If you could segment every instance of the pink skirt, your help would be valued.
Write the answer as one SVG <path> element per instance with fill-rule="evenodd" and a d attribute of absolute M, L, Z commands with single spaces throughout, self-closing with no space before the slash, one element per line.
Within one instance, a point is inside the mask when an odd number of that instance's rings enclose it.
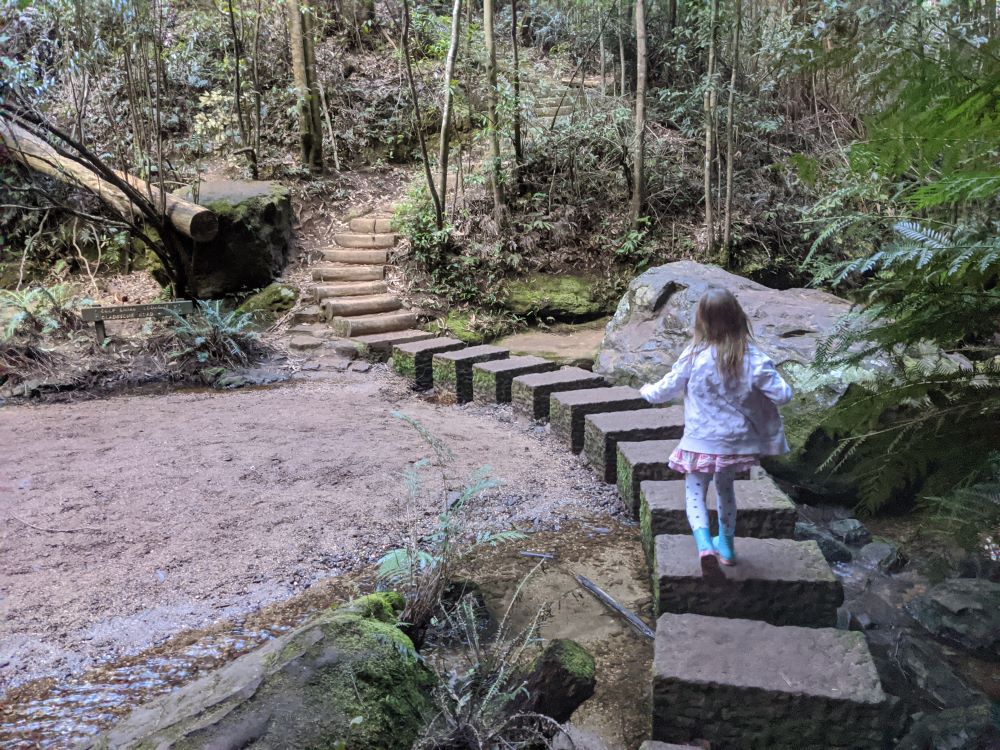
<path fill-rule="evenodd" d="M 669 467 L 675 471 L 685 474 L 692 473 L 716 473 L 724 470 L 737 471 L 744 471 L 759 464 L 759 457 L 754 454 L 745 454 L 741 455 L 733 454 L 709 454 L 682 450 L 677 447 L 671 454 L 668 460 Z"/>

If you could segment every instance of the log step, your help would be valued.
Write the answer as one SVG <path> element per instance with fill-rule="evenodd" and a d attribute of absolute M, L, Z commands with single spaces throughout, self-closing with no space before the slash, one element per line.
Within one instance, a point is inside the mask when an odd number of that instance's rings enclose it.
<path fill-rule="evenodd" d="M 449 338 L 436 338 L 397 345 L 392 348 L 392 368 L 399 374 L 413 380 L 416 388 L 421 389 L 427 389 L 433 387 L 433 379 L 432 358 L 436 354 L 465 348 L 465 344 L 460 340 Z"/>
<path fill-rule="evenodd" d="M 887 746 L 892 723 L 888 720 L 889 700 L 882 690 L 874 663 L 862 633 L 824 628 L 779 627 L 752 620 L 708 617 L 694 614 L 663 614 L 657 622 L 652 677 L 652 737 L 659 742 L 688 742 L 702 737 L 721 750 L 750 747 L 873 750 Z"/>
<path fill-rule="evenodd" d="M 338 316 L 330 318 L 330 324 L 336 335 L 344 337 L 351 337 L 396 331 L 414 328 L 418 322 L 417 317 L 413 312 L 406 311 L 404 312 L 390 312 L 353 317 L 344 317 Z"/>
<path fill-rule="evenodd" d="M 551 395 L 549 414 L 552 434 L 569 447 L 573 453 L 578 453 L 584 448 L 584 420 L 587 414 L 634 411 L 650 406 L 640 395 L 638 390 L 630 387 L 617 386 L 556 392 Z"/>
<path fill-rule="evenodd" d="M 549 416 L 550 396 L 556 392 L 606 386 L 606 382 L 602 377 L 581 368 L 565 367 L 557 371 L 518 376 L 513 379 L 511 387 L 511 399 L 514 410 L 537 420 L 547 420 Z"/>
<path fill-rule="evenodd" d="M 362 234 L 344 233 L 335 235 L 334 239 L 337 245 L 344 248 L 390 248 L 395 244 L 396 236 L 393 234 Z"/>
<path fill-rule="evenodd" d="M 330 264 L 313 267 L 313 279 L 317 281 L 372 281 L 384 279 L 384 267 L 380 265 L 373 266 L 351 265 L 340 265 Z"/>
<path fill-rule="evenodd" d="M 459 403 L 467 403 L 473 399 L 473 366 L 479 363 L 509 358 L 509 350 L 489 345 L 482 345 L 433 354 L 432 361 L 432 374 L 434 384 L 438 387 L 454 393 Z"/>
<path fill-rule="evenodd" d="M 350 232 L 358 234 L 378 234 L 391 233 L 392 217 L 366 216 L 352 219 L 349 224 Z"/>
<path fill-rule="evenodd" d="M 735 487 L 738 507 L 736 535 L 741 537 L 790 539 L 794 537 L 798 510 L 794 503 L 768 478 L 748 480 L 736 480 Z M 644 481 L 640 483 L 640 510 L 639 515 L 643 544 L 648 560 L 652 563 L 653 541 L 658 535 L 671 534 L 677 535 L 690 533 L 686 512 L 686 493 L 684 480 Z M 718 533 L 717 496 L 714 483 L 709 488 L 707 502 L 710 518 L 710 527 L 713 535 Z"/>
<path fill-rule="evenodd" d="M 386 264 L 388 254 L 386 250 L 358 249 L 327 249 L 322 252 L 324 261 L 335 263 L 372 265 Z"/>
<path fill-rule="evenodd" d="M 436 336 L 432 333 L 416 329 L 405 330 L 386 333 L 360 336 L 354 338 L 355 343 L 359 346 L 361 354 L 369 358 L 381 360 L 387 359 L 394 346 L 431 339 Z"/>
<path fill-rule="evenodd" d="M 584 421 L 584 444 L 583 451 L 588 460 L 605 482 L 614 483 L 617 478 L 617 443 L 624 441 L 630 442 L 652 440 L 678 439 L 683 436 L 684 418 L 682 405 L 660 408 L 647 408 L 621 413 L 616 412 L 587 415 Z"/>
<path fill-rule="evenodd" d="M 383 294 L 388 292 L 388 286 L 382 281 L 375 281 L 371 282 L 350 282 L 338 284 L 320 285 L 314 286 L 311 291 L 314 298 L 319 302 L 328 298 L 337 298 L 370 295 L 375 294 Z"/>
<path fill-rule="evenodd" d="M 473 398 L 480 403 L 509 403 L 511 399 L 511 385 L 513 378 L 522 375 L 554 371 L 559 369 L 559 364 L 536 356 L 520 356 L 479 363 L 473 366 Z"/>
<path fill-rule="evenodd" d="M 640 482 L 648 480 L 664 480 L 681 478 L 681 475 L 669 468 L 667 461 L 671 453 L 679 445 L 679 440 L 647 440 L 636 442 L 622 441 L 618 443 L 616 460 L 617 470 L 617 483 L 619 495 L 625 507 L 635 515 L 639 513 L 639 504 Z"/>
<path fill-rule="evenodd" d="M 339 298 L 331 298 L 324 300 L 321 306 L 325 311 L 328 318 L 359 316 L 396 311 L 402 308 L 402 301 L 392 294 Z"/>
<path fill-rule="evenodd" d="M 776 625 L 794 625 L 808 627 L 835 627 L 837 619 L 837 608 L 843 603 L 844 595 L 841 583 L 832 572 L 816 542 L 778 539 L 735 538 L 737 565 L 721 567 L 721 576 L 708 577 L 703 574 L 694 538 L 689 532 L 681 535 L 658 535 L 654 540 L 653 594 L 654 612 L 657 616 L 666 612 L 761 620 Z"/>

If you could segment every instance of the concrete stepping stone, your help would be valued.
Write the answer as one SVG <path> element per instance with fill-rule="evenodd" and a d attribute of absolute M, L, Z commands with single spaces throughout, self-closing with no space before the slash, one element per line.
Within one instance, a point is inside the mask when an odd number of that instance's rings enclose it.
<path fill-rule="evenodd" d="M 367 216 L 351 219 L 349 224 L 350 232 L 358 234 L 372 234 L 387 233 L 391 232 L 392 219 L 388 217 L 376 217 Z"/>
<path fill-rule="evenodd" d="M 549 418 L 550 397 L 554 392 L 602 387 L 606 385 L 604 378 L 582 368 L 565 367 L 556 371 L 517 376 L 513 380 L 511 386 L 511 399 L 514 410 L 537 420 L 545 420 Z"/>
<path fill-rule="evenodd" d="M 386 250 L 356 249 L 327 249 L 322 251 L 323 259 L 328 262 L 338 263 L 359 264 L 366 264 L 373 265 L 386 263 L 388 254 Z"/>
<path fill-rule="evenodd" d="M 653 583 L 654 612 L 658 615 L 667 612 L 762 620 L 775 625 L 795 625 L 809 627 L 835 627 L 837 608 L 843 603 L 844 595 L 841 583 L 832 572 L 816 542 L 785 539 L 736 538 L 737 565 L 723 567 L 721 576 L 703 577 L 694 537 L 689 533 L 681 535 L 658 535 L 654 540 Z"/>
<path fill-rule="evenodd" d="M 304 324 L 325 321 L 325 315 L 322 310 L 318 305 L 310 305 L 296 310 L 292 314 L 292 321 L 296 324 Z"/>
<path fill-rule="evenodd" d="M 506 359 L 478 363 L 473 366 L 473 399 L 482 403 L 509 403 L 511 399 L 511 387 L 513 378 L 522 375 L 559 370 L 560 364 L 535 356 L 519 356 Z"/>
<path fill-rule="evenodd" d="M 289 348 L 300 351 L 306 351 L 321 348 L 325 342 L 321 339 L 308 335 L 298 335 L 292 337 L 289 341 Z"/>
<path fill-rule="evenodd" d="M 886 747 L 889 703 L 862 633 L 823 628 L 778 627 L 757 621 L 709 617 L 692 614 L 665 614 L 658 619 L 654 650 L 652 689 L 652 735 L 655 741 L 685 742 L 697 737 L 709 740 L 713 749 L 762 748 L 821 748 L 833 750 L 873 750 Z"/>
<path fill-rule="evenodd" d="M 350 282 L 319 285 L 312 287 L 311 292 L 317 302 L 330 298 L 338 298 L 379 294 L 384 294 L 388 292 L 388 288 L 384 281 L 365 281 L 363 282 Z"/>
<path fill-rule="evenodd" d="M 683 406 L 669 406 L 661 408 L 646 408 L 625 412 L 615 412 L 587 415 L 584 420 L 584 436 L 583 451 L 588 460 L 605 482 L 614 483 L 617 478 L 617 443 L 622 442 L 632 442 L 650 440 L 679 439 L 683 434 Z"/>
<path fill-rule="evenodd" d="M 379 281 L 384 279 L 384 265 L 368 265 L 328 264 L 315 266 L 313 270 L 313 280 L 318 281 Z"/>
<path fill-rule="evenodd" d="M 616 462 L 618 491 L 623 504 L 637 516 L 639 511 L 640 483 L 649 480 L 679 479 L 681 475 L 669 468 L 667 461 L 671 453 L 679 445 L 679 440 L 648 440 L 644 441 L 620 441 L 617 446 Z"/>
<path fill-rule="evenodd" d="M 640 396 L 637 389 L 624 386 L 609 387 L 557 392 L 551 395 L 549 414 L 552 433 L 563 442 L 568 445 L 573 453 L 579 453 L 584 447 L 584 418 L 590 414 L 613 412 L 630 412 L 648 407 L 648 402 Z"/>
<path fill-rule="evenodd" d="M 481 345 L 434 354 L 432 360 L 433 383 L 438 387 L 454 393 L 459 403 L 466 403 L 473 400 L 473 366 L 478 363 L 509 358 L 509 350 L 489 345 Z"/>
<path fill-rule="evenodd" d="M 436 338 L 433 333 L 416 329 L 409 329 L 400 331 L 360 336 L 353 339 L 362 355 L 371 359 L 384 360 L 388 358 L 394 346 Z"/>
<path fill-rule="evenodd" d="M 736 537 L 791 539 L 795 537 L 795 526 L 798 512 L 794 503 L 768 478 L 735 481 L 738 512 L 737 516 Z M 644 481 L 640 484 L 640 506 L 639 517 L 643 543 L 648 560 L 652 560 L 653 538 L 663 534 L 689 534 L 690 529 L 686 513 L 686 493 L 684 480 Z M 713 534 L 718 533 L 717 497 L 714 482 L 709 487 L 707 502 L 710 518 L 710 527 Z"/>
<path fill-rule="evenodd" d="M 367 248 L 374 249 L 391 248 L 395 243 L 396 238 L 394 234 L 363 234 L 343 233 L 334 236 L 334 240 L 339 247 L 348 248 Z"/>
<path fill-rule="evenodd" d="M 350 317 L 331 317 L 329 323 L 335 335 L 348 338 L 357 336 L 381 333 L 415 328 L 418 323 L 417 315 L 408 311 L 400 311 Z"/>
<path fill-rule="evenodd" d="M 396 296 L 390 294 L 352 297 L 324 299 L 320 306 L 326 313 L 328 318 L 356 316 L 395 311 L 402 308 L 402 301 Z"/>
<path fill-rule="evenodd" d="M 435 354 L 462 349 L 466 346 L 462 341 L 450 338 L 435 338 L 431 339 L 401 344 L 393 346 L 391 358 L 393 370 L 403 376 L 413 380 L 418 389 L 427 389 L 433 386 L 433 380 L 432 359 Z"/>

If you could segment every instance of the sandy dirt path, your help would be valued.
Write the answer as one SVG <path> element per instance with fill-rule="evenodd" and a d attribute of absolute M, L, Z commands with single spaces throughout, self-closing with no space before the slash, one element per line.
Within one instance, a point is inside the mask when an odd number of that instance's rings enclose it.
<path fill-rule="evenodd" d="M 0 407 L 0 430 L 6 442 L 0 462 L 0 692 L 38 676 L 69 677 L 98 662 L 141 650 L 180 631 L 239 616 L 299 592 L 317 581 L 369 564 L 416 525 L 424 531 L 433 525 L 444 498 L 440 473 L 431 469 L 425 493 L 410 500 L 402 477 L 415 460 L 434 456 L 426 441 L 391 412 L 397 409 L 417 419 L 455 451 L 453 474 L 464 476 L 487 463 L 504 483 L 471 508 L 471 529 L 557 529 L 563 522 L 616 512 L 614 489 L 597 482 L 590 471 L 536 427 L 512 419 L 508 407 L 440 406 L 419 398 L 381 366 L 367 374 L 342 373 L 329 380 L 234 392 L 180 392 L 63 404 Z"/>

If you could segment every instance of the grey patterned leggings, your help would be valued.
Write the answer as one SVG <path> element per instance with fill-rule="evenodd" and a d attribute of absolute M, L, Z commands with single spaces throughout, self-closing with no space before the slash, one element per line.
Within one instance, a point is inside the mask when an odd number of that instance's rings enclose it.
<path fill-rule="evenodd" d="M 709 517 L 706 507 L 706 496 L 709 484 L 714 476 L 718 505 L 721 533 L 726 536 L 733 536 L 735 532 L 737 511 L 734 487 L 735 471 L 728 470 L 713 474 L 696 472 L 686 474 L 685 478 L 687 518 L 693 531 L 702 528 L 709 528 Z"/>

